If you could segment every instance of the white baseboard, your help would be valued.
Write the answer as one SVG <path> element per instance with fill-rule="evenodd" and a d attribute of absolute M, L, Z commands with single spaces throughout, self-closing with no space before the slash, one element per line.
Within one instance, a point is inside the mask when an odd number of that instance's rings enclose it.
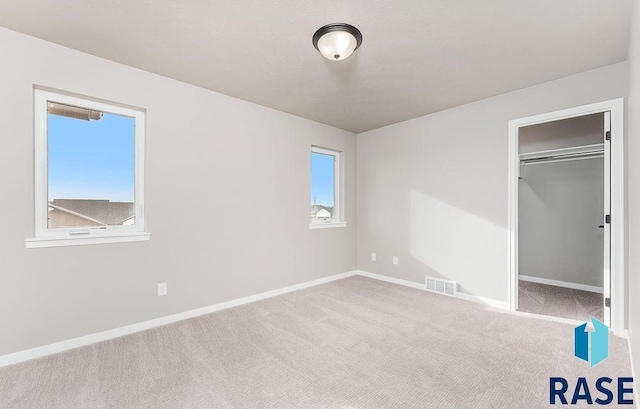
<path fill-rule="evenodd" d="M 464 300 L 473 302 L 485 305 L 492 307 L 507 310 L 511 309 L 508 302 L 507 302 L 479 296 L 474 295 L 460 292 L 458 292 L 457 297 Z"/>
<path fill-rule="evenodd" d="M 0 367 L 6 366 L 77 348 L 161 326 L 191 318 L 265 299 L 306 288 L 315 286 L 355 275 L 357 271 L 352 271 L 326 277 L 319 279 L 253 295 L 196 309 L 154 319 L 109 330 L 38 347 L 0 356 Z"/>
<path fill-rule="evenodd" d="M 426 291 L 426 285 L 406 280 L 396 278 L 374 273 L 366 272 L 367 271 L 357 270 L 355 274 L 375 279 L 401 285 Z M 493 307 L 508 310 L 509 306 L 508 302 L 501 301 L 469 294 L 457 292 L 457 298 Z"/>
<path fill-rule="evenodd" d="M 562 281 L 549 279 L 530 276 L 522 275 L 518 275 L 519 280 L 549 285 L 579 290 L 598 293 L 602 294 L 604 292 L 602 287 L 587 285 L 580 284 Z"/>
<path fill-rule="evenodd" d="M 426 291 L 426 285 L 418 283 L 411 281 L 400 279 L 393 277 L 383 275 L 364 271 L 360 270 L 356 270 L 354 274 L 358 275 L 378 280 L 396 284 L 417 289 L 424 290 Z"/>

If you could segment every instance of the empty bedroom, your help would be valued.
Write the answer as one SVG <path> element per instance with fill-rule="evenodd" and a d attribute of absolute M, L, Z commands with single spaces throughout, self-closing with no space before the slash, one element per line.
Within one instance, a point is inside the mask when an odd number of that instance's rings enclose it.
<path fill-rule="evenodd" d="M 0 183 L 0 401 L 1 409 L 456 408 L 640 407 L 634 373 L 640 368 L 640 85 L 640 4 L 633 0 L 499 1 L 267 1 L 169 0 L 155 1 L 7 0 L 0 2 Z"/>

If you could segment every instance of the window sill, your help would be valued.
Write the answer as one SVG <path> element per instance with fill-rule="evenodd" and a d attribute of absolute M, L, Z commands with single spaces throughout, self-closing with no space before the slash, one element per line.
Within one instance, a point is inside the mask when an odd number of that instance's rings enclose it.
<path fill-rule="evenodd" d="M 347 223 L 345 222 L 333 222 L 331 223 L 311 223 L 309 226 L 310 229 L 316 229 L 335 228 L 346 227 Z"/>
<path fill-rule="evenodd" d="M 96 244 L 117 243 L 127 242 L 146 241 L 150 240 L 150 233 L 145 232 L 121 233 L 102 234 L 90 235 L 80 237 L 76 236 L 61 236 L 39 237 L 25 239 L 26 248 L 37 248 L 58 247 Z"/>

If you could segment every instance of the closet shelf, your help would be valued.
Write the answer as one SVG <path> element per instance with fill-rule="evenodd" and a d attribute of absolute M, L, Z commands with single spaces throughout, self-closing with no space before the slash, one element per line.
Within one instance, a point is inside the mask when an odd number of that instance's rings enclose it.
<path fill-rule="evenodd" d="M 549 162 L 553 162 L 571 160 L 587 159 L 600 157 L 604 157 L 604 143 L 596 144 L 549 150 L 535 152 L 523 153 L 519 155 L 521 165 Z"/>

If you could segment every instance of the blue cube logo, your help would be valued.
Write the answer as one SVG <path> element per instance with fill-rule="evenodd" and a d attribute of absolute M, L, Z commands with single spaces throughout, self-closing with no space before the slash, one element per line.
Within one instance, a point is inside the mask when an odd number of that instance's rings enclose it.
<path fill-rule="evenodd" d="M 606 325 L 595 318 L 591 316 L 591 321 L 595 330 L 591 332 L 587 332 L 587 322 L 574 328 L 575 344 L 574 353 L 576 357 L 590 363 L 591 368 L 607 358 L 609 354 L 609 329 Z"/>

